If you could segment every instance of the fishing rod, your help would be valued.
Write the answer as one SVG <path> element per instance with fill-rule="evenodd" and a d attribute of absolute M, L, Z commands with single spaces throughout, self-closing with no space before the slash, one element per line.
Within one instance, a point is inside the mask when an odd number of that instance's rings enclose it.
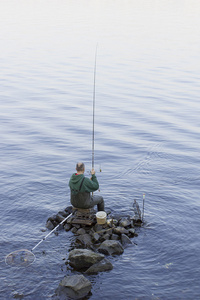
<path fill-rule="evenodd" d="M 95 96 L 96 90 L 96 67 L 97 55 L 97 51 L 98 43 L 96 47 L 95 57 L 94 72 L 94 78 L 93 93 L 93 124 L 92 139 L 92 169 L 94 169 L 94 129 L 95 121 L 94 123 L 95 115 L 95 98 L 96 94 Z"/>

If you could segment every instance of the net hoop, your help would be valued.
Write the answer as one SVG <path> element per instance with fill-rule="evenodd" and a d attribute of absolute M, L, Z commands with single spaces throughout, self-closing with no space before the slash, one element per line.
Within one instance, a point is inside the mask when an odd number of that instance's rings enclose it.
<path fill-rule="evenodd" d="M 10 266 L 19 267 L 24 267 L 28 266 L 34 262 L 35 260 L 35 255 L 30 251 L 26 249 L 19 249 L 21 250 L 17 250 L 13 252 L 12 252 L 5 257 L 5 263 Z"/>

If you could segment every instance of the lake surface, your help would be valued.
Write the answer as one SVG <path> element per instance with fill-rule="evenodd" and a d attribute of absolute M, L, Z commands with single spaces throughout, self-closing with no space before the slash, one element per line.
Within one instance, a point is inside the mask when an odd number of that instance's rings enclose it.
<path fill-rule="evenodd" d="M 0 1 L 0 39 L 1 43 L 0 60 L 1 69 L 0 85 L 0 153 L 1 157 L 0 180 L 0 200 L 1 224 L 0 251 L 1 255 L 0 270 L 1 277 L 0 290 L 0 299 L 13 299 L 15 293 L 24 294 L 24 299 L 51 299 L 60 281 L 69 272 L 64 263 L 71 245 L 73 234 L 60 231 L 58 236 L 52 235 L 35 250 L 36 261 L 27 268 L 12 268 L 5 265 L 4 258 L 8 253 L 23 248 L 32 249 L 49 231 L 43 232 L 47 218 L 70 205 L 70 194 L 68 182 L 77 161 L 85 161 L 87 176 L 91 168 L 92 152 L 92 115 L 95 50 L 98 42 L 96 80 L 95 134 L 95 167 L 100 185 L 100 194 L 104 197 L 107 207 L 122 215 L 133 215 L 132 205 L 135 198 L 142 207 L 142 194 L 146 193 L 145 208 L 145 225 L 138 230 L 138 237 L 133 239 L 134 244 L 126 248 L 122 256 L 110 258 L 115 268 L 110 272 L 88 277 L 92 283 L 91 300 L 104 299 L 200 299 L 200 293 L 200 217 L 199 187 L 200 183 L 200 69 L 200 2 L 196 0 L 100 1 L 38 0 Z"/>

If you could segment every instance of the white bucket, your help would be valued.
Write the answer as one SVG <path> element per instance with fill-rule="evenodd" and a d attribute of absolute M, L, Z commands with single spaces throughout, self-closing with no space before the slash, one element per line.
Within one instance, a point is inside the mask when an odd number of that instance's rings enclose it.
<path fill-rule="evenodd" d="M 107 215 L 106 212 L 102 211 L 100 211 L 96 213 L 96 217 L 98 225 L 99 224 L 105 224 L 106 223 L 106 219 Z"/>

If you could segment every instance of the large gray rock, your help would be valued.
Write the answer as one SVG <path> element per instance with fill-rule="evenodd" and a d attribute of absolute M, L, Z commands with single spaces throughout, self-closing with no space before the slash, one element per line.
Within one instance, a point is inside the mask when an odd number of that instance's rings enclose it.
<path fill-rule="evenodd" d="M 109 260 L 105 258 L 106 259 L 104 259 L 97 263 L 91 266 L 85 273 L 88 274 L 97 274 L 98 272 L 102 272 L 111 270 L 113 269 L 113 265 L 112 264 Z"/>
<path fill-rule="evenodd" d="M 88 268 L 94 264 L 104 259 L 104 255 L 97 253 L 87 249 L 73 249 L 69 254 L 69 258 L 68 256 L 70 266 L 71 266 L 75 269 L 79 270 L 81 269 Z"/>
<path fill-rule="evenodd" d="M 75 275 L 71 276 L 67 276 L 63 278 L 59 285 L 65 289 L 61 289 L 60 292 L 61 290 L 63 295 L 64 291 L 68 297 L 69 296 L 74 299 L 79 299 L 86 296 L 91 290 L 92 286 L 91 282 L 84 276 L 82 275 Z"/>
<path fill-rule="evenodd" d="M 120 242 L 115 240 L 105 240 L 100 246 L 98 249 L 99 252 L 107 255 L 119 255 L 123 253 L 124 251 L 124 250 Z"/>

